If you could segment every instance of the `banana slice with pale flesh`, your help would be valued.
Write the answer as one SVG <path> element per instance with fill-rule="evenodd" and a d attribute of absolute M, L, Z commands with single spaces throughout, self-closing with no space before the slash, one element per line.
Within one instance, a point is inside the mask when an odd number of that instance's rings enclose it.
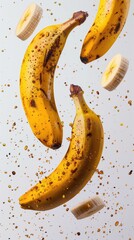
<path fill-rule="evenodd" d="M 101 83 L 102 87 L 110 91 L 114 90 L 121 82 L 123 79 L 128 69 L 129 63 L 128 59 L 127 59 L 120 54 L 118 54 L 114 56 L 107 66 L 105 72 L 103 73 Z"/>
<path fill-rule="evenodd" d="M 40 6 L 35 3 L 33 3 L 29 5 L 23 14 L 18 23 L 16 30 L 16 36 L 22 40 L 26 40 L 29 36 L 30 37 L 33 32 L 37 26 L 42 16 L 43 10 Z"/>
<path fill-rule="evenodd" d="M 82 219 L 90 216 L 101 210 L 105 205 L 101 198 L 99 196 L 95 196 L 91 198 L 78 204 L 78 205 L 71 209 L 71 211 L 76 218 L 78 219 Z"/>

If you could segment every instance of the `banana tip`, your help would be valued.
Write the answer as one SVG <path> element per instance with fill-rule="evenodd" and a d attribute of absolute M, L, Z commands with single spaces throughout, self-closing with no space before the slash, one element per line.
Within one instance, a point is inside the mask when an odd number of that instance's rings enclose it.
<path fill-rule="evenodd" d="M 55 150 L 61 147 L 61 144 L 60 143 L 56 143 L 52 145 L 52 149 Z"/>
<path fill-rule="evenodd" d="M 84 57 L 80 56 L 80 60 L 85 64 L 89 63 L 88 62 L 88 58 L 86 57 Z"/>

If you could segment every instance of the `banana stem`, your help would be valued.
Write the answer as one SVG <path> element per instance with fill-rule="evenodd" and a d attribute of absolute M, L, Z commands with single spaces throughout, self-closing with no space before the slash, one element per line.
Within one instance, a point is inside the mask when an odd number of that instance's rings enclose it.
<path fill-rule="evenodd" d="M 69 32 L 76 26 L 80 25 L 85 21 L 88 16 L 88 13 L 83 11 L 77 11 L 79 12 L 75 12 L 73 15 L 73 17 L 61 25 L 61 27 L 62 31 L 66 31 Z"/>
<path fill-rule="evenodd" d="M 80 112 L 85 112 L 83 113 L 89 112 L 89 108 L 86 103 L 84 99 L 83 94 L 84 93 L 81 87 L 80 86 L 71 84 L 70 87 L 71 96 L 70 94 L 71 98 L 72 97 L 76 107 L 76 111 L 77 113 Z"/>

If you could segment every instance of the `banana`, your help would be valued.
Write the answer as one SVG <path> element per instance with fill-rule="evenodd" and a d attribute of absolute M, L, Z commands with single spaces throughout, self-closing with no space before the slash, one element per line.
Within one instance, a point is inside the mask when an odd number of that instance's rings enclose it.
<path fill-rule="evenodd" d="M 101 210 L 105 205 L 101 198 L 99 196 L 95 196 L 91 198 L 78 204 L 78 205 L 71 209 L 71 211 L 76 218 L 77 219 L 82 219 L 90 216 Z"/>
<path fill-rule="evenodd" d="M 125 24 L 128 15 L 130 4 L 130 0 L 100 0 L 98 11 L 97 13 L 93 24 L 89 30 L 83 42 L 83 43 L 80 56 L 81 61 L 86 64 L 94 60 L 99 58 L 105 54 L 112 46 L 118 37 L 122 30 Z"/>
<path fill-rule="evenodd" d="M 27 49 L 22 63 L 20 75 L 20 92 L 23 105 L 28 121 L 34 134 L 44 145 L 53 149 L 56 149 L 60 147 L 62 142 L 62 126 L 57 110 L 55 103 L 53 86 L 54 82 L 54 75 L 57 63 L 65 44 L 67 38 L 71 30 L 85 21 L 88 14 L 85 12 L 80 11 L 73 14 L 72 18 L 64 23 L 55 25 L 49 26 L 40 31 L 35 37 L 30 44 Z"/>
<path fill-rule="evenodd" d="M 103 88 L 104 88 L 110 91 L 114 90 L 121 82 L 123 79 L 128 69 L 129 63 L 128 59 L 127 59 L 120 54 L 116 54 L 109 63 L 104 72 L 102 76 L 101 84 Z"/>
<path fill-rule="evenodd" d="M 63 204 L 75 196 L 87 183 L 90 180 L 96 169 L 100 160 L 103 148 L 103 140 L 104 136 L 103 132 L 103 128 L 99 117 L 89 108 L 84 99 L 82 90 L 79 86 L 71 85 L 70 89 L 71 93 L 71 97 L 73 98 L 76 108 L 76 115 L 73 123 L 71 141 L 68 149 L 63 159 L 54 171 L 50 175 L 46 177 L 38 183 L 27 192 L 19 198 L 19 202 L 22 208 L 27 209 L 44 211 L 42 210 L 48 210 L 57 207 L 62 204 Z"/>
<path fill-rule="evenodd" d="M 33 3 L 29 5 L 23 14 L 18 23 L 16 29 L 16 36 L 22 40 L 26 40 L 29 36 L 30 37 L 33 32 L 37 26 L 41 18 L 43 13 L 43 9 L 38 5 L 34 3 Z"/>

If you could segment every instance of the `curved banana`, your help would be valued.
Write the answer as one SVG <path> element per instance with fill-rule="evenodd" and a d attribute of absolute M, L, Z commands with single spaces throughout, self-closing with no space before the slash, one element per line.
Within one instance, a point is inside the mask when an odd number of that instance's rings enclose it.
<path fill-rule="evenodd" d="M 55 69 L 59 58 L 62 51 L 64 47 L 68 35 L 73 28 L 83 23 L 88 15 L 86 12 L 79 11 L 81 12 L 74 13 L 72 18 L 65 23 L 46 27 L 46 28 L 39 32 L 35 37 L 30 44 L 27 49 L 22 63 L 20 77 L 20 89 L 21 97 L 25 112 L 32 130 L 35 136 L 45 145 L 53 149 L 57 149 L 61 146 L 62 138 L 62 126 L 57 110 L 55 103 L 53 86 Z"/>
<path fill-rule="evenodd" d="M 103 56 L 112 46 L 121 32 L 125 24 L 127 18 L 130 5 L 130 0 L 100 0 L 98 11 L 95 19 L 94 22 L 86 36 L 83 43 L 80 58 L 83 63 L 88 63 Z"/>
<path fill-rule="evenodd" d="M 83 91 L 79 86 L 71 85 L 70 89 L 71 91 L 71 95 L 75 103 L 76 109 L 76 114 L 72 130 L 72 136 L 69 148 L 63 159 L 56 169 L 47 177 L 42 180 L 36 185 L 23 195 L 20 197 L 19 202 L 22 208 L 26 209 L 41 210 L 46 210 L 54 208 L 66 202 L 75 196 L 86 184 L 90 180 L 96 169 L 101 157 L 103 146 L 103 128 L 100 119 L 93 111 L 89 109 L 83 97 Z"/>

